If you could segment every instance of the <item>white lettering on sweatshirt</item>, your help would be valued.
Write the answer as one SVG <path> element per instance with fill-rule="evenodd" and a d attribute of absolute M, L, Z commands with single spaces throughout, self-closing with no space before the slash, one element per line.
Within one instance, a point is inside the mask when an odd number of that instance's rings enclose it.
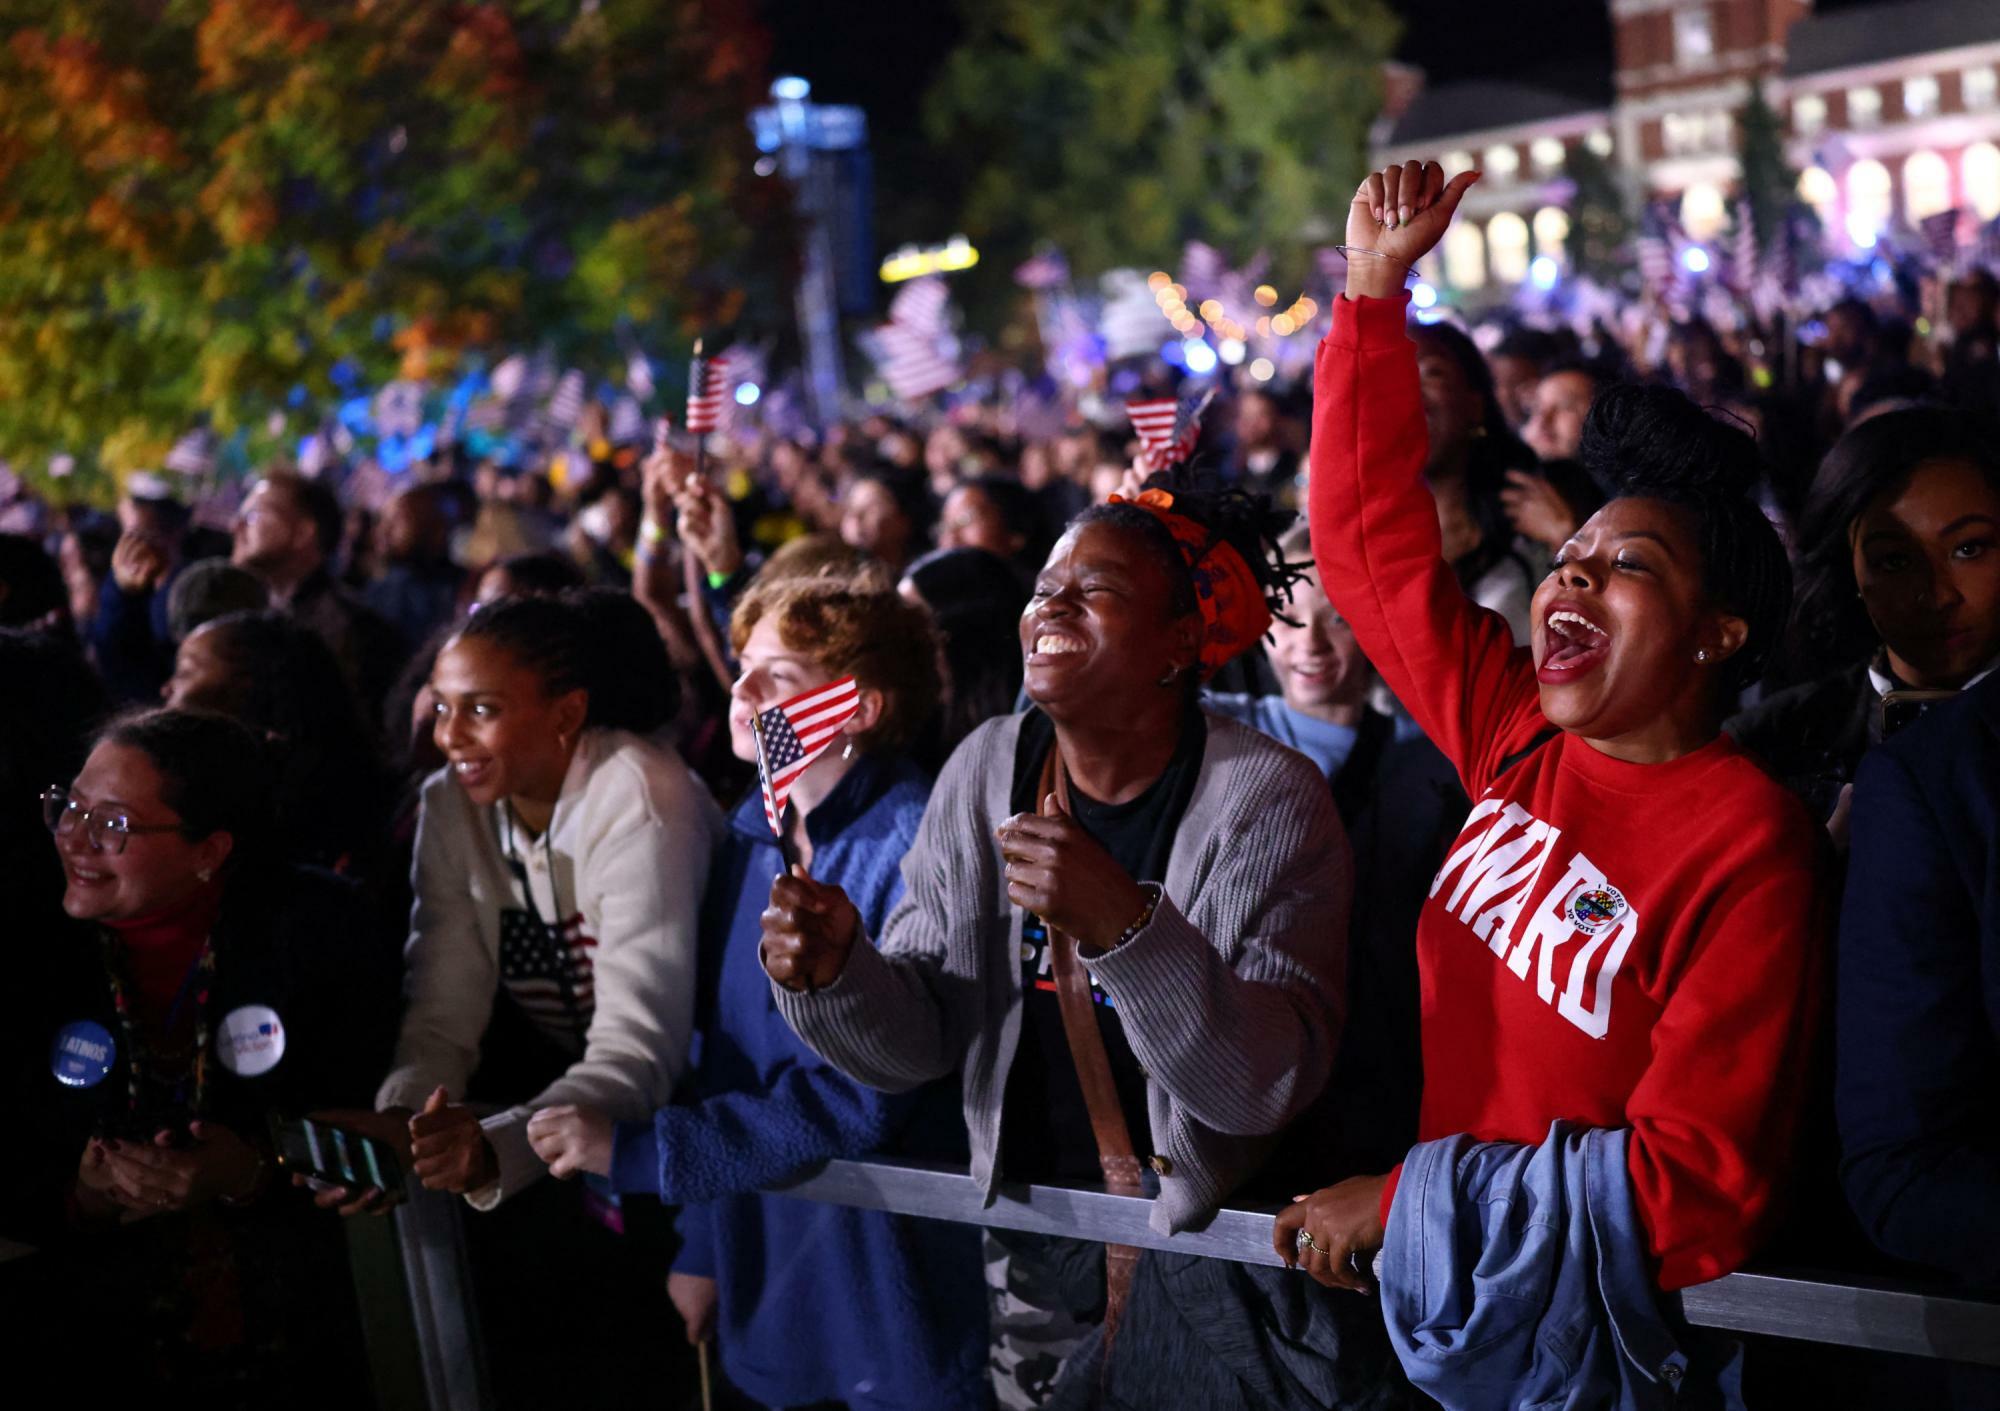
<path fill-rule="evenodd" d="M 1444 907 L 1471 929 L 1517 978 L 1527 981 L 1532 965 L 1537 996 L 1567 1021 L 1595 1039 L 1609 1032 L 1612 1010 L 1612 985 L 1639 928 L 1639 913 L 1581 850 L 1568 853 L 1557 882 L 1544 889 L 1540 882 L 1562 841 L 1562 829 L 1537 818 L 1520 805 L 1488 796 L 1474 806 L 1459 840 L 1432 882 L 1430 896 L 1437 899 L 1451 883 Z M 1561 987 L 1557 990 L 1556 965 L 1568 960 Z M 1518 940 L 1514 936 L 1525 909 L 1527 918 Z M 1531 908 L 1526 904 L 1537 894 L 1541 902 Z"/>

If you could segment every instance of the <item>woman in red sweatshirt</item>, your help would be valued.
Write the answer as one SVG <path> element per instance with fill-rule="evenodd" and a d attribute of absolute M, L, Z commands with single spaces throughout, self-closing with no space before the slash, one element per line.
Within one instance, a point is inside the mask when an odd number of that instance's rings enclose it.
<path fill-rule="evenodd" d="M 1445 182 L 1438 164 L 1410 164 L 1371 175 L 1350 207 L 1348 287 L 1317 357 L 1310 490 L 1311 529 L 1323 586 L 1390 687 L 1456 767 L 1475 805 L 1433 885 L 1418 927 L 1424 1081 L 1419 1137 L 1540 1144 L 1555 1120 L 1630 1131 L 1629 1176 L 1660 1285 L 1670 1290 L 1722 1276 L 1742 1264 L 1769 1224 L 1801 1108 L 1820 991 L 1820 839 L 1805 811 L 1718 729 L 1727 702 L 1756 672 L 1788 608 L 1791 580 L 1781 543 L 1747 494 L 1758 464 L 1751 439 L 1664 388 L 1613 388 L 1592 409 L 1583 456 L 1621 491 L 1565 544 L 1533 598 L 1531 646 L 1515 649 L 1503 620 L 1469 602 L 1441 557 L 1436 509 L 1420 478 L 1426 455 L 1423 410 L 1402 285 L 1410 266 L 1437 243 L 1475 172 Z M 1351 1179 L 1299 1200 L 1277 1224 L 1278 1250 L 1328 1285 L 1360 1289 L 1395 1211 L 1396 1171 Z"/>

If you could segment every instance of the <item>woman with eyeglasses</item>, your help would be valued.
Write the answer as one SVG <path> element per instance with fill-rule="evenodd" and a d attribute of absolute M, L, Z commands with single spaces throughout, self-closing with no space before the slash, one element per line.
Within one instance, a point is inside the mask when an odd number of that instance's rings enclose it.
<path fill-rule="evenodd" d="M 103 730 L 73 782 L 47 788 L 41 799 L 64 875 L 63 910 L 77 927 L 60 941 L 56 970 L 40 998 L 48 1074 L 25 1117 L 32 1160 L 60 1162 L 70 1174 L 50 1191 L 38 1238 L 43 1308 L 71 1311 L 46 1330 L 53 1339 L 88 1338 L 93 1375 L 202 1394 L 243 1387 L 282 1390 L 306 1372 L 338 1384 L 362 1348 L 341 1240 L 275 1181 L 269 1122 L 363 1097 L 389 1046 L 393 983 L 364 940 L 365 913 L 352 886 L 328 874 L 284 867 L 256 855 L 268 829 L 264 771 L 256 737 L 219 715 L 159 710 L 120 718 Z"/>

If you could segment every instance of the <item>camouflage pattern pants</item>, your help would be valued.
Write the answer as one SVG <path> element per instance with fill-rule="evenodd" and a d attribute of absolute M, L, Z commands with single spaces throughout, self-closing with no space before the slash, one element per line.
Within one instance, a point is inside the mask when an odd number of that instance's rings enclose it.
<path fill-rule="evenodd" d="M 1067 1359 L 1094 1335 L 1103 1310 L 1103 1246 L 1088 1242 L 989 1230 L 983 1235 L 984 1263 L 990 1313 L 989 1368 L 999 1411 L 1036 1411 L 1048 1402 Z"/>

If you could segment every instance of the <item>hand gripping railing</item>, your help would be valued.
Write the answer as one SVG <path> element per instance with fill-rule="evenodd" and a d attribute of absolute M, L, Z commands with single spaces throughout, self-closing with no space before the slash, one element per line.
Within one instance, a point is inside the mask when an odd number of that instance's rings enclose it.
<path fill-rule="evenodd" d="M 990 1207 L 965 1171 L 897 1160 L 834 1161 L 772 1193 L 831 1204 L 1267 1265 L 1280 1264 L 1272 1245 L 1273 1210 L 1225 1207 L 1200 1230 L 1162 1237 L 1150 1227 L 1151 1200 L 1085 1188 L 1003 1184 Z M 1894 1353 L 2000 1366 L 2000 1302 L 1841 1274 L 1768 1271 L 1736 1274 L 1680 1292 L 1681 1311 L 1695 1325 Z M 455 1199 L 422 1196 L 397 1213 L 407 1287 L 422 1366 L 423 1398 L 434 1411 L 473 1411 L 488 1402 Z"/>
<path fill-rule="evenodd" d="M 1164 1237 L 1150 1228 L 1151 1200 L 1090 1189 L 1002 1185 L 992 1206 L 985 1205 L 976 1182 L 961 1170 L 877 1159 L 835 1162 L 775 1192 L 793 1197 L 907 1215 L 1059 1235 L 1264 1265 L 1281 1264 L 1272 1244 L 1273 1210 L 1222 1208 L 1202 1230 Z M 1735 1274 L 1679 1293 L 1683 1316 L 1697 1325 L 1888 1352 L 2000 1366 L 2000 1302 L 1840 1274 L 1770 1271 Z"/>

